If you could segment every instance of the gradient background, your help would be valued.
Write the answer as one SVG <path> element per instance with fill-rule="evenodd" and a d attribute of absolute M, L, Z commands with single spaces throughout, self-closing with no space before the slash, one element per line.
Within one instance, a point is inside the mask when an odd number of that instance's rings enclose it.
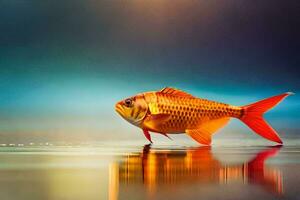
<path fill-rule="evenodd" d="M 65 0 L 61 1 L 47 0 L 1 0 L 0 7 L 0 142 L 53 141 L 99 141 L 117 139 L 143 139 L 140 131 L 120 118 L 114 110 L 114 102 L 139 92 L 161 89 L 166 86 L 176 87 L 191 93 L 196 96 L 238 105 L 244 105 L 265 97 L 292 90 L 295 94 L 265 116 L 282 137 L 299 137 L 300 107 L 300 68 L 300 5 L 299 1 L 286 1 L 208 0 L 150 0 Z M 252 132 L 239 122 L 233 122 L 220 134 L 224 137 L 257 137 Z"/>

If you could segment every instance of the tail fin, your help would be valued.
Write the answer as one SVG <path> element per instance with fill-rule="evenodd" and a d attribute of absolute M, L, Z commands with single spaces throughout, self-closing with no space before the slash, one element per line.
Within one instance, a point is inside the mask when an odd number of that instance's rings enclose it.
<path fill-rule="evenodd" d="M 244 112 L 240 119 L 242 121 L 250 128 L 255 132 L 261 136 L 269 140 L 282 144 L 282 141 L 275 130 L 263 119 L 263 114 L 267 111 L 275 106 L 286 97 L 293 94 L 294 93 L 288 92 L 283 94 L 282 94 L 265 99 L 249 105 L 243 106 L 242 108 Z"/>

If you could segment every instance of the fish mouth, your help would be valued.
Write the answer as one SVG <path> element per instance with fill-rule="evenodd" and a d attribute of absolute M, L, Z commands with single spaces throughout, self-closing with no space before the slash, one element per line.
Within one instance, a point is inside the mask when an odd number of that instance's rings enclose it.
<path fill-rule="evenodd" d="M 122 107 L 118 102 L 115 106 L 115 108 L 116 112 L 120 114 L 121 116 L 123 113 L 123 108 Z"/>

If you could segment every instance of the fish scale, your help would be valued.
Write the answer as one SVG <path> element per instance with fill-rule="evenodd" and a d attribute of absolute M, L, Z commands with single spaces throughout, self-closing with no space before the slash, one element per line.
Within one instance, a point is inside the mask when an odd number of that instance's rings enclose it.
<path fill-rule="evenodd" d="M 196 128 L 202 122 L 209 120 L 225 117 L 230 117 L 239 116 L 241 112 L 241 108 L 232 106 L 225 104 L 198 98 L 193 98 L 179 97 L 172 95 L 166 94 L 162 94 L 157 92 L 150 94 L 144 94 L 156 97 L 150 97 L 151 101 L 155 100 L 157 102 L 151 104 L 150 109 L 150 113 L 161 113 L 170 114 L 171 116 L 170 120 L 161 126 L 161 130 L 167 132 L 172 132 L 179 133 L 183 131 L 188 128 Z"/>

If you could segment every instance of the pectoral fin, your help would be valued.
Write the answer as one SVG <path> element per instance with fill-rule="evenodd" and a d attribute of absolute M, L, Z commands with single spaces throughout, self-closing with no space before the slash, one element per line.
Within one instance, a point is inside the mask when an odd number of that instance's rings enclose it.
<path fill-rule="evenodd" d="M 222 118 L 220 119 L 210 120 L 200 125 L 198 128 L 194 129 L 187 129 L 185 132 L 195 140 L 200 143 L 206 145 L 210 145 L 211 143 L 211 135 L 224 126 L 228 123 L 230 118 Z"/>
<path fill-rule="evenodd" d="M 169 115 L 171 114 L 152 114 L 148 116 L 147 116 L 144 121 L 143 124 L 144 127 L 151 131 L 158 131 L 159 126 L 163 124 L 169 120 L 171 116 Z"/>

